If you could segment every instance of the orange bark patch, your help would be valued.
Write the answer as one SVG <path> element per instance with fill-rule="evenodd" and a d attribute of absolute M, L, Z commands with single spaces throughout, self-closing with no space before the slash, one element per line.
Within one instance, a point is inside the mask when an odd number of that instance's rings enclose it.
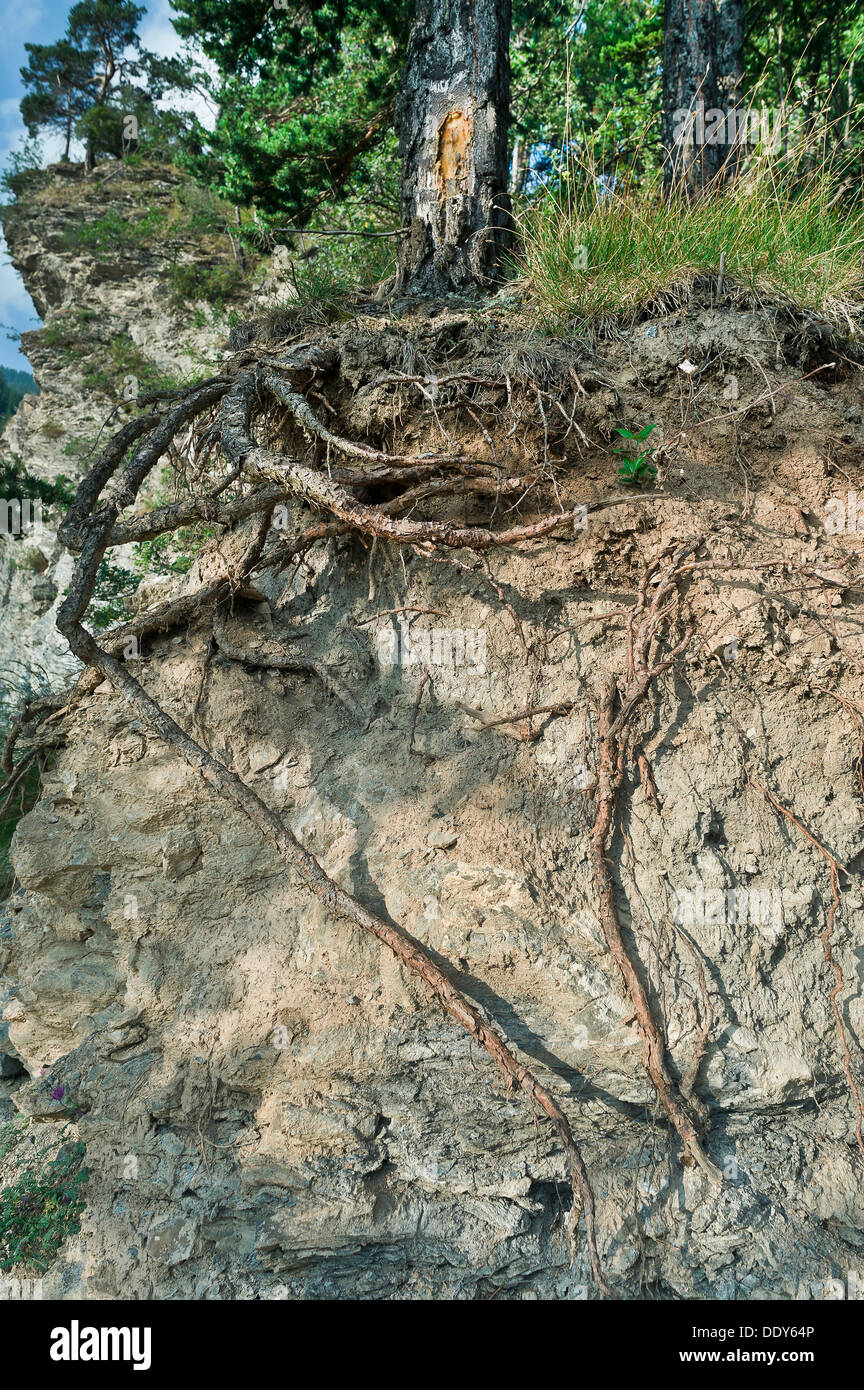
<path fill-rule="evenodd" d="M 447 114 L 439 126 L 436 170 L 440 191 L 445 196 L 456 196 L 466 182 L 470 165 L 469 154 L 473 131 L 472 119 L 459 109 Z"/>

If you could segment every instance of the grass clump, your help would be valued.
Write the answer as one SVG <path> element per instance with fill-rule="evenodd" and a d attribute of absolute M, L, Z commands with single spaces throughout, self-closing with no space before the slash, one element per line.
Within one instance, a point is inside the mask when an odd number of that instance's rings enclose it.
<path fill-rule="evenodd" d="M 642 180 L 601 174 L 589 158 L 570 164 L 557 187 L 543 191 L 522 216 L 521 267 L 543 316 L 551 320 L 570 319 L 587 330 L 623 313 L 636 313 L 667 293 L 687 291 L 701 274 L 717 274 L 724 256 L 726 284 L 760 299 L 811 311 L 849 332 L 864 301 L 864 204 L 846 188 L 831 166 L 800 167 L 799 161 L 775 159 L 767 149 L 758 153 L 740 175 L 691 199 L 681 187 L 664 188 L 659 172 Z"/>
<path fill-rule="evenodd" d="M 246 285 L 236 266 L 229 263 L 208 264 L 200 261 L 177 262 L 170 270 L 169 275 L 173 305 L 178 308 L 184 304 L 202 302 L 217 308 L 224 308 L 225 302 L 238 294 Z"/>
<path fill-rule="evenodd" d="M 101 217 L 91 222 L 82 221 L 68 228 L 65 234 L 67 248 L 89 247 L 99 251 L 114 250 L 144 246 L 160 235 L 163 219 L 162 209 L 156 207 L 135 218 L 125 215 L 114 207 Z"/>

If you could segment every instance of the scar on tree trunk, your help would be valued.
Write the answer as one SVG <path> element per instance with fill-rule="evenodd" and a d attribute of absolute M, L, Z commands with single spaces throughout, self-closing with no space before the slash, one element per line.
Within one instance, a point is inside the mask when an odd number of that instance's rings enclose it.
<path fill-rule="evenodd" d="M 491 289 L 503 276 L 506 252 L 512 240 L 512 220 L 508 192 L 507 134 L 510 92 L 509 45 L 511 17 L 509 0 L 421 0 L 410 40 L 404 80 L 397 110 L 402 165 L 402 215 L 408 233 L 402 244 L 397 281 L 398 292 L 429 296 Z"/>

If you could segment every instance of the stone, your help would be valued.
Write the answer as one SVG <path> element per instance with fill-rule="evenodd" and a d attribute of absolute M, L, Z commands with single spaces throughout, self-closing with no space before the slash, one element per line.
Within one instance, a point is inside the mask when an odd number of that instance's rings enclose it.
<path fill-rule="evenodd" d="M 178 828 L 170 833 L 162 842 L 162 871 L 165 878 L 172 882 L 176 882 L 187 874 L 199 869 L 202 852 L 200 843 L 195 833 Z"/>
<path fill-rule="evenodd" d="M 455 847 L 458 842 L 458 836 L 454 831 L 450 830 L 431 831 L 427 836 L 426 843 L 431 848 L 449 849 Z"/>

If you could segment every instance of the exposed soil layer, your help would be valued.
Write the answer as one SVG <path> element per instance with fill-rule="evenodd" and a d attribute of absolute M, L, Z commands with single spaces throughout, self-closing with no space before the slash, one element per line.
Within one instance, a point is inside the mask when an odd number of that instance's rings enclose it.
<path fill-rule="evenodd" d="M 585 508 L 565 525 L 499 549 L 428 548 L 349 530 L 254 571 L 227 606 L 188 605 L 182 626 L 147 634 L 129 669 L 180 727 L 261 796 L 341 889 L 422 944 L 563 1107 L 589 1170 L 604 1275 L 623 1298 L 830 1297 L 855 1268 L 862 1239 L 861 869 L 864 864 L 862 540 L 856 505 L 864 440 L 862 374 L 850 349 L 799 317 L 696 297 L 596 343 L 539 335 L 503 309 L 372 310 L 336 327 L 298 323 L 234 330 L 228 376 L 317 351 L 323 364 L 295 384 L 331 434 L 416 462 L 401 468 L 345 455 L 273 398 L 256 421 L 257 441 L 338 481 L 367 509 L 499 531 Z M 572 1264 L 565 1219 L 571 1198 L 560 1136 L 385 948 L 334 912 L 106 681 L 71 705 L 39 805 L 19 826 L 14 859 L 19 885 L 0 919 L 1 1046 L 27 1068 L 12 1100 L 41 1125 L 55 1112 L 49 1090 L 61 1083 L 77 1105 L 90 1176 L 81 1230 L 46 1277 L 49 1289 L 67 1297 L 578 1297 L 596 1294 L 581 1226 Z M 592 842 L 603 794 L 600 713 L 613 676 L 625 705 L 633 666 L 627 631 L 677 565 L 645 647 L 656 674 L 630 723 L 606 852 L 617 922 L 667 1049 L 670 1078 L 697 1120 L 716 1181 L 682 1145 L 643 1063 L 644 1035 L 610 948 Z M 255 522 L 240 518 L 178 581 L 139 590 L 135 608 L 198 591 L 248 547 Z M 656 475 L 641 491 L 618 480 L 620 429 L 646 427 Z M 297 497 L 284 505 L 267 545 L 328 519 Z M 401 506 L 409 467 L 418 493 Z"/>

